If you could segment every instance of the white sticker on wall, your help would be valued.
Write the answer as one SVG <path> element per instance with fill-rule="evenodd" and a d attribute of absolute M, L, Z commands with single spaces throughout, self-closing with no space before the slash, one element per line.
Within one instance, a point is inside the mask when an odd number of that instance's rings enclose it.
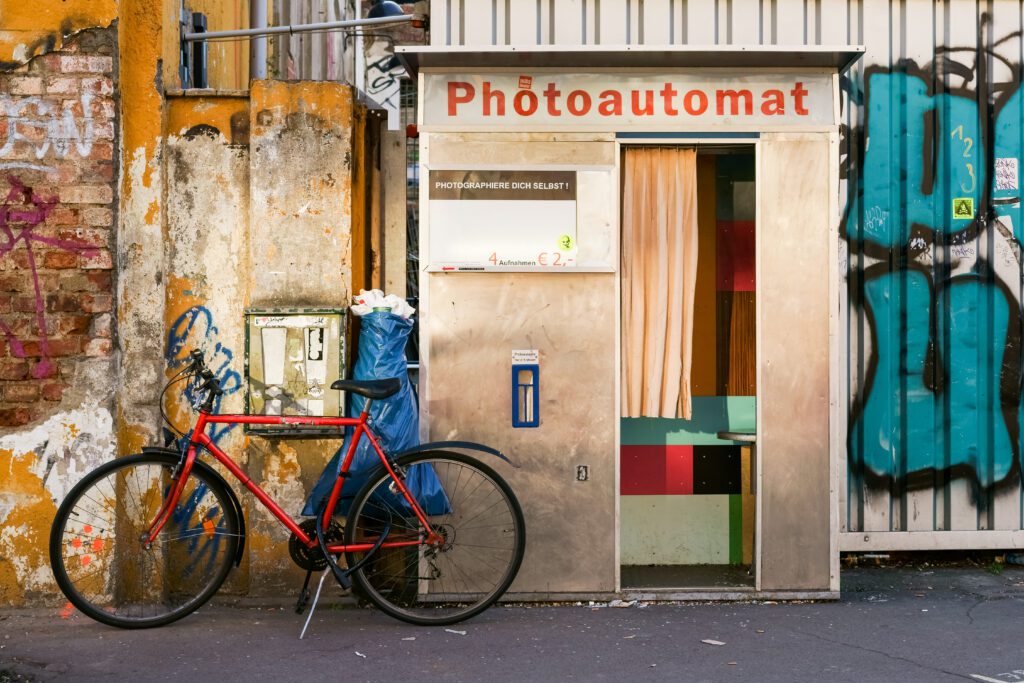
<path fill-rule="evenodd" d="M 995 162 L 996 190 L 1015 190 L 1019 189 L 1018 167 L 1018 158 L 997 158 Z"/>
<path fill-rule="evenodd" d="M 512 364 L 535 364 L 539 363 L 539 351 L 535 349 L 531 350 L 512 350 Z"/>

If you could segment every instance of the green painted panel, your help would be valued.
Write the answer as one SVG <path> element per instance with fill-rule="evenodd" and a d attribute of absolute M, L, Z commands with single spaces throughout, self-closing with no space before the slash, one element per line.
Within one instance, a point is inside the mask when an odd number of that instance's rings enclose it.
<path fill-rule="evenodd" d="M 756 423 L 756 398 L 748 396 L 738 397 L 692 397 L 692 420 L 664 418 L 621 418 L 621 445 L 728 445 L 735 442 L 718 439 L 717 432 L 726 430 L 741 431 L 753 430 Z"/>
<path fill-rule="evenodd" d="M 743 552 L 742 495 L 729 495 L 729 563 L 732 565 L 738 565 L 742 564 L 743 558 Z"/>

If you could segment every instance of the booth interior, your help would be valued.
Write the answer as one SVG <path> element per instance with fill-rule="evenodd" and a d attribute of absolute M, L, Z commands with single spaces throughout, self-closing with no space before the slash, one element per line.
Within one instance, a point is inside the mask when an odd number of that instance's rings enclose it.
<path fill-rule="evenodd" d="M 689 151 L 695 154 L 677 182 L 696 185 L 695 191 L 681 193 L 696 199 L 696 212 L 682 208 L 683 218 L 675 229 L 684 232 L 686 217 L 695 213 L 696 261 L 680 265 L 696 269 L 692 284 L 692 333 L 690 345 L 689 416 L 629 416 L 629 406 L 622 407 L 620 471 L 621 585 L 623 589 L 753 588 L 755 518 L 754 445 L 723 438 L 718 432 L 755 433 L 756 387 L 755 235 L 756 231 L 755 148 L 749 144 L 675 146 L 622 146 L 623 226 L 628 226 L 636 200 L 629 195 L 644 193 L 643 183 L 664 181 L 647 175 L 629 157 L 634 156 Z M 661 369 L 626 348 L 622 357 L 624 382 L 658 382 Z M 623 269 L 634 279 L 649 279 L 650 273 L 631 271 L 624 262 Z M 670 272 L 657 275 L 667 288 L 678 279 Z M 623 280 L 624 297 L 630 296 L 630 283 Z M 628 304 L 624 303 L 624 327 L 628 327 Z M 657 317 L 657 310 L 648 310 L 645 315 Z M 642 302 L 656 308 L 657 300 Z M 623 245 L 624 259 L 631 251 Z"/>

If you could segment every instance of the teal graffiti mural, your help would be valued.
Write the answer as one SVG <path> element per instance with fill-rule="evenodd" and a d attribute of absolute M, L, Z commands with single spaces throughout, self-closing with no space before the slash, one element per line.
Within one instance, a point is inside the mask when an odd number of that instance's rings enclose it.
<path fill-rule="evenodd" d="M 986 17 L 978 45 L 964 48 L 937 48 L 934 62 L 921 66 L 908 61 L 889 68 L 865 68 L 862 91 L 852 80 L 845 83 L 849 102 L 862 107 L 864 122 L 862 128 L 844 131 L 845 171 L 851 189 L 842 228 L 848 246 L 851 305 L 869 320 L 866 367 L 851 409 L 848 447 L 851 479 L 872 486 L 899 490 L 935 486 L 962 477 L 972 482 L 974 493 L 1020 483 L 1021 427 L 1024 423 L 1021 362 L 1021 243 L 1024 238 L 1024 217 L 1021 213 L 1019 168 L 1024 150 L 1024 103 L 1020 64 L 1000 56 L 1001 44 L 1011 39 L 1019 56 L 1020 32 L 993 41 Z M 998 63 L 999 81 L 991 75 Z"/>

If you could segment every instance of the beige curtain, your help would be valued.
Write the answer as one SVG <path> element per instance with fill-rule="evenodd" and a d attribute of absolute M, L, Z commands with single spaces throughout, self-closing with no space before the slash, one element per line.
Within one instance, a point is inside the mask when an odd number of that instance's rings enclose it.
<path fill-rule="evenodd" d="M 623 200 L 622 263 L 622 417 L 673 417 L 691 418 L 691 368 L 694 295 L 698 252 L 696 172 L 696 151 L 692 149 L 652 147 L 626 149 Z"/>

